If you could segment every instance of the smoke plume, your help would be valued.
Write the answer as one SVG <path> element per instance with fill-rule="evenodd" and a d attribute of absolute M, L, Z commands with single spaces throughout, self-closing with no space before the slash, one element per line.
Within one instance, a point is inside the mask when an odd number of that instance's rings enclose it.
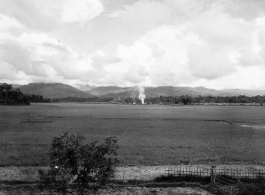
<path fill-rule="evenodd" d="M 146 95 L 144 93 L 144 87 L 138 87 L 139 91 L 139 96 L 138 96 L 142 103 L 143 105 L 144 103 L 144 102 Z"/>

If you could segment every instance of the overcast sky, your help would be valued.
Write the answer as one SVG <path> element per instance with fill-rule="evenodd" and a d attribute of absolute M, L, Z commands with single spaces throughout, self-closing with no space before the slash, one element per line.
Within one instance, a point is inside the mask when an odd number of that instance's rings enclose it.
<path fill-rule="evenodd" d="M 218 89 L 229 88 L 256 89 L 265 89 L 265 0 L 259 0 L 55 0 L 0 0 L 0 82 L 23 84 L 31 82 L 59 82 L 73 85 L 78 83 L 102 86 L 103 85 L 132 86 L 201 86 Z"/>

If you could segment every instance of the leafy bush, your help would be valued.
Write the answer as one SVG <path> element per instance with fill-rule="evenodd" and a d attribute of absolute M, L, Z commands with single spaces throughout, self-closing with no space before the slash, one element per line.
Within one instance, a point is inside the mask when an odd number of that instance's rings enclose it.
<path fill-rule="evenodd" d="M 117 148 L 118 150 L 117 139 L 114 137 L 107 137 L 102 144 L 96 141 L 89 144 L 84 144 L 85 137 L 80 134 L 75 135 L 66 133 L 53 139 L 50 151 L 50 168 L 47 174 L 41 173 L 40 175 L 42 187 L 47 188 L 51 191 L 55 191 L 64 194 L 75 191 L 79 195 L 83 194 L 87 191 L 97 191 L 101 186 L 106 184 L 110 179 L 114 177 L 115 168 L 118 162 L 117 159 Z"/>

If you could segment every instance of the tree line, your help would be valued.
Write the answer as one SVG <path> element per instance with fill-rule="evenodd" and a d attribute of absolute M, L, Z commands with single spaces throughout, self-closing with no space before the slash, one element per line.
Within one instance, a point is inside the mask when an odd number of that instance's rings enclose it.
<path fill-rule="evenodd" d="M 0 85 L 0 104 L 3 105 L 30 105 L 30 101 L 28 97 L 29 96 L 27 96 L 21 92 L 19 88 L 13 88 L 12 85 L 10 85 L 6 83 Z"/>
<path fill-rule="evenodd" d="M 191 104 L 210 103 L 256 103 L 263 104 L 265 101 L 265 96 L 259 96 L 261 95 L 253 96 L 247 96 L 243 95 L 235 96 L 209 96 L 211 95 L 205 96 L 196 96 L 194 97 L 181 95 L 183 96 L 167 96 L 153 97 L 149 97 L 144 100 L 148 104 L 161 104 L 159 103 L 166 104 L 182 104 L 187 105 Z"/>
<path fill-rule="evenodd" d="M 55 98 L 50 100 L 50 101 L 55 103 L 64 102 L 76 102 L 80 103 L 93 102 L 109 102 L 113 100 L 113 98 L 105 97 L 67 97 L 65 98 Z"/>
<path fill-rule="evenodd" d="M 181 96 L 169 96 L 149 97 L 145 98 L 145 103 L 148 104 L 179 104 L 188 105 L 193 104 L 216 103 L 225 103 L 229 104 L 236 103 L 253 103 L 264 104 L 265 100 L 265 96 L 259 96 L 261 95 L 255 96 L 247 96 L 243 95 L 235 96 L 194 96 L 183 95 Z M 101 102 L 121 103 L 126 104 L 141 104 L 141 100 L 138 98 L 130 98 L 132 97 L 124 98 L 99 97 L 88 97 L 90 98 L 82 97 L 68 97 L 64 98 L 46 99 L 41 96 L 37 95 L 30 95 L 29 98 L 30 102 L 51 102 L 49 103 L 72 102 L 83 103 L 96 102 L 100 103 Z"/>
<path fill-rule="evenodd" d="M 30 94 L 23 94 L 19 88 L 12 88 L 14 87 L 10 84 L 4 83 L 0 85 L 0 105 L 30 105 L 30 102 L 41 102 L 39 103 L 52 102 L 50 101 L 52 100 L 43 98 L 44 97 L 40 95 Z"/>

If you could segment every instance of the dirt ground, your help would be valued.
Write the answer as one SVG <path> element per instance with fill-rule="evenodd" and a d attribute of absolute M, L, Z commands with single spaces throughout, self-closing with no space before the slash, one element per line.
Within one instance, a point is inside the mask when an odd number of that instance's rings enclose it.
<path fill-rule="evenodd" d="M 180 167 L 196 167 L 209 169 L 212 166 L 203 164 L 198 164 L 194 165 L 178 165 L 144 166 L 127 166 L 117 167 L 115 179 L 120 180 L 151 180 L 162 175 L 165 175 L 169 169 L 172 170 L 176 169 Z M 39 180 L 38 174 L 38 170 L 46 170 L 48 167 L 25 167 L 10 166 L 6 167 L 0 167 L 0 181 L 35 181 Z M 240 164 L 227 164 L 225 165 L 216 165 L 216 169 L 227 169 L 248 170 L 265 170 L 265 166 L 263 165 Z"/>
<path fill-rule="evenodd" d="M 110 191 L 104 191 L 100 192 L 100 195 L 105 195 L 110 194 L 121 195 L 125 194 L 132 195 L 168 195 L 166 194 L 175 195 L 211 195 L 211 193 L 210 193 L 198 188 L 179 187 L 175 188 L 142 188 L 136 187 L 138 188 L 126 188 L 118 190 Z"/>
<path fill-rule="evenodd" d="M 32 194 L 32 191 L 23 189 L 22 192 L 20 188 L 15 187 L 11 190 L 5 190 L 6 183 L 11 182 L 34 182 L 39 181 L 38 170 L 47 170 L 47 167 L 21 167 L 11 166 L 9 167 L 0 167 L 0 195 L 11 194 L 26 194 L 24 195 Z M 169 169 L 176 169 L 180 167 L 197 167 L 209 169 L 211 165 L 198 164 L 196 165 L 181 165 L 147 166 L 127 166 L 117 167 L 116 175 L 115 179 L 124 181 L 129 180 L 139 180 L 144 181 L 152 180 L 157 177 L 166 174 Z M 102 190 L 97 194 L 102 195 L 112 194 L 119 195 L 164 195 L 168 194 L 175 195 L 210 195 L 212 194 L 198 187 L 177 187 L 157 188 L 135 187 L 123 187 L 118 189 L 117 188 L 113 189 Z M 258 165 L 242 164 L 227 164 L 225 165 L 216 165 L 217 169 L 229 169 L 247 170 L 251 169 L 258 170 L 265 170 L 265 166 Z"/>
<path fill-rule="evenodd" d="M 113 189 L 106 189 L 98 191 L 95 195 L 146 195 L 212 195 L 212 194 L 199 188 L 178 187 L 172 188 L 155 188 L 135 187 L 123 187 L 125 188 Z M 35 194 L 48 195 L 48 193 L 29 190 L 14 189 L 12 190 L 1 190 L 0 188 L 0 195 L 11 195 L 9 194 L 16 195 L 30 195 Z"/>

